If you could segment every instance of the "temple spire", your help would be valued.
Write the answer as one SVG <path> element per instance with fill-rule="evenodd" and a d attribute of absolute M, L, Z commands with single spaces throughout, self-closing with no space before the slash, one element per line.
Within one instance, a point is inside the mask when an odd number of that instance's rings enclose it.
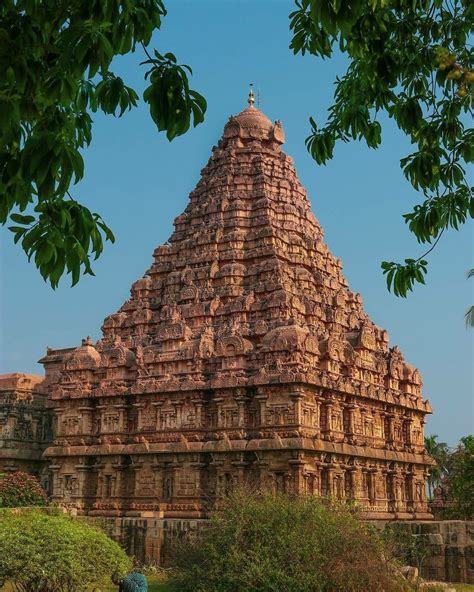
<path fill-rule="evenodd" d="M 255 101 L 253 89 L 253 83 L 250 83 L 250 88 L 248 96 L 248 103 L 249 107 L 253 107 Z"/>

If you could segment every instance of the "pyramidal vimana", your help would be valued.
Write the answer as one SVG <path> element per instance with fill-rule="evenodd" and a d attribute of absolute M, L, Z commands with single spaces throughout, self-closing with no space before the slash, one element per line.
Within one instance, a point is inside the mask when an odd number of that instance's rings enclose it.
<path fill-rule="evenodd" d="M 250 95 L 248 107 L 228 121 L 184 212 L 174 220 L 175 229 L 168 242 L 156 248 L 150 269 L 132 286 L 130 299 L 104 320 L 102 339 L 94 343 L 88 338 L 77 348 L 46 350 L 44 380 L 19 374 L 0 377 L 0 389 L 9 402 L 4 440 L 19 438 L 14 422 L 23 425 L 24 457 L 8 458 L 8 441 L 0 464 L 11 468 L 22 463 L 50 476 L 49 487 L 55 502 L 76 508 L 82 515 L 202 518 L 217 497 L 242 483 L 294 494 L 332 496 L 357 500 L 366 519 L 429 518 L 424 488 L 430 461 L 424 450 L 424 422 L 431 405 L 422 396 L 419 370 L 406 363 L 398 347 L 388 348 L 388 332 L 376 326 L 364 312 L 360 295 L 350 291 L 339 260 L 330 253 L 290 157 L 281 150 L 285 135 L 279 121 L 274 124 L 255 106 Z M 44 420 L 29 413 L 25 400 L 37 410 L 44 404 Z M 44 453 L 29 456 L 33 445 Z M 24 415 L 13 412 L 21 404 Z M 53 429 L 45 429 L 53 415 Z"/>

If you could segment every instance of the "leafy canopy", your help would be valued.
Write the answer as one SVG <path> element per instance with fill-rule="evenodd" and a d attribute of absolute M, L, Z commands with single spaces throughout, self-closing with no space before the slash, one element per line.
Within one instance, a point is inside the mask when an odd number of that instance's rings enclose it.
<path fill-rule="evenodd" d="M 206 99 L 189 87 L 188 74 L 192 73 L 188 66 L 180 66 L 172 53 L 160 54 L 157 50 L 151 55 L 147 49 L 154 31 L 160 28 L 166 10 L 162 0 L 1 0 L 0 5 L 0 157 L 0 224 L 10 223 L 15 243 L 20 242 L 28 258 L 33 258 L 43 278 L 55 288 L 64 272 L 71 273 L 73 286 L 78 282 L 81 272 L 93 275 L 91 260 L 100 257 L 105 239 L 114 242 L 114 235 L 100 216 L 76 201 L 70 193 L 71 185 L 79 182 L 84 174 L 84 163 L 81 152 L 92 140 L 92 113 L 99 111 L 118 117 L 138 105 L 139 96 L 111 68 L 114 57 L 136 51 L 137 47 L 143 51 L 148 85 L 143 95 L 158 130 L 165 131 L 169 141 L 202 122 L 206 108 Z"/>
<path fill-rule="evenodd" d="M 48 514 L 37 511 L 20 511 L 1 510 L 0 515 L 0 586 L 10 580 L 19 592 L 82 592 L 93 585 L 101 587 L 123 578 L 131 566 L 131 561 L 119 545 L 106 536 L 104 532 L 91 526 L 82 520 L 69 517 L 63 514 Z"/>
<path fill-rule="evenodd" d="M 306 140 L 307 149 L 318 164 L 324 164 L 332 158 L 336 143 L 363 139 L 370 148 L 377 148 L 382 142 L 382 127 L 376 116 L 384 111 L 410 139 L 414 151 L 401 160 L 401 167 L 410 184 L 422 194 L 422 201 L 403 217 L 418 242 L 430 245 L 426 252 L 417 258 L 408 258 L 402 263 L 383 261 L 382 266 L 389 287 L 398 296 L 405 297 L 416 282 L 425 283 L 428 262 L 425 258 L 435 246 L 445 230 L 452 228 L 456 230 L 470 218 L 474 217 L 474 196 L 466 178 L 466 164 L 474 161 L 474 131 L 463 124 L 468 114 L 472 115 L 474 91 L 474 52 L 469 41 L 474 15 L 474 5 L 471 0 L 381 0 L 347 2 L 342 0 L 296 0 L 297 9 L 290 15 L 293 38 L 290 46 L 294 53 L 308 53 L 328 59 L 336 46 L 349 57 L 350 63 L 345 75 L 335 81 L 334 104 L 329 107 L 327 123 L 322 128 L 310 117 L 311 133 Z"/>

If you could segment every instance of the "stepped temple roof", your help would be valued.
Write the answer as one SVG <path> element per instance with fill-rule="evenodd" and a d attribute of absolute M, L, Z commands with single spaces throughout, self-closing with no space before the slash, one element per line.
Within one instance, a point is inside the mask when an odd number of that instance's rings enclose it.
<path fill-rule="evenodd" d="M 429 460 L 423 453 L 423 423 L 431 405 L 422 398 L 420 372 L 405 361 L 397 346 L 390 348 L 387 331 L 376 326 L 364 311 L 360 294 L 351 291 L 343 274 L 341 261 L 329 251 L 291 158 L 280 149 L 285 137 L 280 121 L 274 123 L 255 106 L 251 94 L 248 107 L 227 122 L 184 212 L 176 217 L 171 238 L 155 249 L 150 269 L 132 285 L 130 298 L 103 322 L 103 336 L 95 345 L 89 338 L 77 349 L 51 350 L 42 360 L 47 370 L 46 383 L 58 417 L 58 438 L 46 453 L 58 471 L 57 500 L 64 501 L 73 490 L 83 512 L 96 511 L 124 513 L 128 507 L 155 507 L 166 502 L 172 511 L 187 499 L 190 515 L 198 515 L 203 488 L 216 495 L 222 479 L 236 480 L 265 470 L 274 487 L 325 494 L 350 495 L 363 501 L 371 515 L 379 517 L 425 512 L 424 477 Z M 99 487 L 93 505 L 80 493 L 83 482 L 71 485 L 70 455 L 76 464 L 93 457 L 104 480 L 116 470 L 99 467 L 121 465 L 121 455 L 129 455 L 134 465 L 161 484 L 162 498 L 152 501 L 145 484 L 132 494 L 115 491 L 115 506 L 108 506 Z M 167 463 L 174 463 L 188 485 L 179 485 L 167 472 Z M 196 462 L 207 477 L 196 474 Z"/>
<path fill-rule="evenodd" d="M 310 209 L 310 203 L 296 175 L 292 159 L 280 150 L 284 135 L 279 121 L 274 124 L 260 111 L 251 105 L 226 123 L 224 134 L 208 163 L 185 211 L 175 219 L 175 230 L 168 242 L 155 250 L 153 264 L 143 277 L 132 285 L 131 297 L 118 311 L 105 319 L 102 338 L 95 346 L 89 338 L 64 358 L 68 369 L 112 367 L 126 362 L 136 375 L 132 390 L 136 392 L 253 385 L 271 382 L 309 381 L 314 384 L 330 384 L 349 391 L 366 391 L 383 400 L 403 403 L 414 408 L 429 409 L 420 394 L 421 380 L 419 372 L 405 362 L 398 348 L 388 349 L 388 333 L 374 324 L 363 310 L 361 296 L 350 291 L 343 275 L 341 261 L 331 254 L 323 240 L 323 231 Z M 396 381 L 398 389 L 385 388 L 391 381 Z M 172 367 L 173 362 L 182 362 L 179 369 Z"/>

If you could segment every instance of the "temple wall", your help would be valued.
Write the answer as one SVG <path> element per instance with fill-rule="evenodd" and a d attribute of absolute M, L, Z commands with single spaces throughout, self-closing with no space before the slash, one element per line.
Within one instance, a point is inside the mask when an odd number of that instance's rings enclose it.
<path fill-rule="evenodd" d="M 429 554 L 422 567 L 422 577 L 431 580 L 474 584 L 474 521 L 437 521 L 417 522 L 401 522 L 411 533 L 426 535 Z M 167 566 L 172 558 L 173 545 L 185 536 L 196 533 L 205 526 L 206 520 L 159 519 L 147 518 L 96 518 L 88 517 L 84 519 L 96 524 L 100 524 L 108 534 L 141 562 L 156 563 Z"/>

